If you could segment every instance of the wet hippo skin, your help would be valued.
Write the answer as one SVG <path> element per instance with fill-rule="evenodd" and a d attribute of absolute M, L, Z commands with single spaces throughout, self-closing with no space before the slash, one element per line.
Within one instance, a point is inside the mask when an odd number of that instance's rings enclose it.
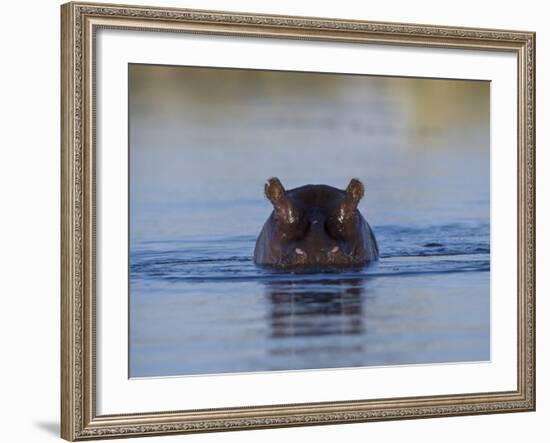
<path fill-rule="evenodd" d="M 358 179 L 352 179 L 345 191 L 326 185 L 307 185 L 286 191 L 278 178 L 270 178 L 265 185 L 265 195 L 271 202 L 274 209 L 264 225 L 257 239 L 254 254 L 254 263 L 280 268 L 305 268 L 358 267 L 378 259 L 379 255 L 377 243 L 373 231 L 359 211 L 357 206 L 364 194 L 364 186 Z"/>

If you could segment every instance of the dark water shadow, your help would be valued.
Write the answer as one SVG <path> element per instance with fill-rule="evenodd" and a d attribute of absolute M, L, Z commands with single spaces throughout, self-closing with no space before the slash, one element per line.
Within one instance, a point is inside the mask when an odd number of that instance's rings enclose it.
<path fill-rule="evenodd" d="M 38 421 L 40 422 L 35 422 L 33 423 L 35 427 L 40 429 L 44 431 L 45 433 L 56 436 L 60 436 L 60 425 L 58 422 Z"/>
<path fill-rule="evenodd" d="M 272 357 L 280 357 L 300 355 L 304 360 L 301 362 L 307 366 L 307 354 L 311 354 L 314 361 L 316 355 L 324 354 L 339 355 L 356 355 L 363 352 L 362 345 L 357 342 L 344 339 L 347 337 L 365 335 L 364 311 L 366 306 L 364 278 L 324 279 L 320 278 L 315 280 L 303 281 L 297 280 L 273 281 L 266 283 L 266 293 L 270 306 L 269 317 L 272 345 L 269 352 Z"/>

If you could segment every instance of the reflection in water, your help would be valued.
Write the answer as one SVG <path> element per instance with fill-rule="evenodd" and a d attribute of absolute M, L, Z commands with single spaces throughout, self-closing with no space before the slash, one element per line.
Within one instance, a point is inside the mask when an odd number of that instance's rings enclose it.
<path fill-rule="evenodd" d="M 363 296 L 364 291 L 363 280 L 358 278 L 336 280 L 332 279 L 309 281 L 273 281 L 266 283 L 267 295 L 270 301 L 270 311 L 271 338 L 282 339 L 305 337 L 319 337 L 360 335 L 365 333 L 364 316 L 363 312 L 365 300 Z M 325 340 L 316 343 L 312 341 L 311 346 L 303 348 L 304 341 L 280 340 L 274 343 L 270 350 L 272 357 L 299 353 L 326 353 L 337 354 L 351 352 L 363 352 L 363 345 L 346 341 Z"/>
<path fill-rule="evenodd" d="M 302 282 L 298 284 L 292 281 L 278 282 L 270 282 L 267 287 L 271 303 L 271 317 L 272 337 L 304 336 L 343 335 L 359 334 L 363 333 L 363 323 L 362 319 L 363 305 L 362 292 L 363 294 L 362 279 L 350 279 L 348 280 L 324 280 L 313 282 L 309 284 Z"/>

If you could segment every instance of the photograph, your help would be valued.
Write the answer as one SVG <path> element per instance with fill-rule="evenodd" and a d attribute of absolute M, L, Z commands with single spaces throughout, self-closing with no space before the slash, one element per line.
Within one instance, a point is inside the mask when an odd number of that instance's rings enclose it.
<path fill-rule="evenodd" d="M 491 213 L 490 135 L 491 82 L 486 80 L 381 76 L 339 72 L 312 72 L 129 63 L 128 68 L 128 298 L 128 377 L 133 378 L 252 373 L 278 371 L 343 369 L 405 365 L 454 364 L 491 361 Z"/>
<path fill-rule="evenodd" d="M 2 439 L 4 443 L 113 442 L 170 443 L 396 443 L 538 443 L 549 430 L 550 348 L 549 293 L 550 223 L 549 175 L 543 172 L 550 163 L 550 74 L 550 33 L 548 3 L 531 0 L 512 5 L 467 0 L 447 7 L 434 0 L 385 2 L 282 0 L 133 0 L 128 4 L 103 0 L 31 0 L 3 2 L 2 55 L 2 248 Z"/>
<path fill-rule="evenodd" d="M 364 14 L 349 14 L 337 4 L 332 11 L 252 8 L 248 11 L 182 8 L 175 5 L 131 5 L 70 2 L 60 6 L 60 196 L 60 436 L 69 441 L 249 430 L 342 424 L 400 421 L 379 429 L 399 431 L 411 419 L 460 417 L 536 410 L 536 167 L 536 23 L 499 20 L 489 7 L 462 22 L 393 13 L 386 17 L 357 6 Z"/>

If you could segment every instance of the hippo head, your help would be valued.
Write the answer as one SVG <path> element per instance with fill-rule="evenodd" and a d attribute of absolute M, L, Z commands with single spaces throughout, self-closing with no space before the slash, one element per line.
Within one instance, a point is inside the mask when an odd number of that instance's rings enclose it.
<path fill-rule="evenodd" d="M 273 211 L 264 226 L 257 240 L 254 256 L 255 263 L 282 268 L 361 266 L 378 258 L 378 248 L 373 234 L 368 224 L 356 207 L 364 194 L 364 186 L 358 179 L 352 179 L 347 188 L 343 190 L 324 185 L 308 185 L 286 191 L 278 178 L 270 178 L 265 185 L 265 194 L 273 206 Z"/>

